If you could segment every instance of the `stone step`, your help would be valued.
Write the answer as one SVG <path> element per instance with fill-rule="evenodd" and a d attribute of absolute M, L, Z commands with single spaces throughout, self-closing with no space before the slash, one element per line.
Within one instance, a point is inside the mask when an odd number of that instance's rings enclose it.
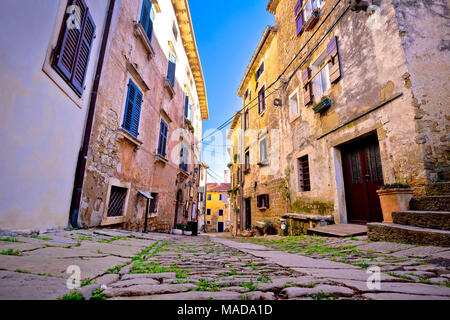
<path fill-rule="evenodd" d="M 450 212 L 446 211 L 417 211 L 411 210 L 409 211 L 392 212 L 392 216 L 394 224 L 414 226 L 424 228 L 444 230 L 450 230 Z"/>
<path fill-rule="evenodd" d="M 438 183 L 430 184 L 425 186 L 426 192 L 426 194 L 430 196 L 433 195 L 450 195 L 450 182 L 440 182 L 442 183 Z"/>
<path fill-rule="evenodd" d="M 385 241 L 401 243 L 409 243 L 413 244 L 437 246 L 450 247 L 450 231 L 416 227 L 404 225 L 384 223 L 368 223 L 368 238 L 372 241 Z"/>
<path fill-rule="evenodd" d="M 410 203 L 410 210 L 431 211 L 450 211 L 450 195 L 441 195 L 439 196 L 435 196 L 417 197 L 413 198 Z"/>

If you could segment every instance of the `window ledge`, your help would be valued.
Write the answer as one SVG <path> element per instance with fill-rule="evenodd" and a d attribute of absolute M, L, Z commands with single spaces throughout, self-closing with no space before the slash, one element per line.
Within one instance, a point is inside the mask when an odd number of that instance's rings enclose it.
<path fill-rule="evenodd" d="M 179 168 L 178 170 L 178 174 L 180 174 L 186 177 L 187 178 L 189 177 L 189 173 L 188 172 L 184 170 Z"/>
<path fill-rule="evenodd" d="M 156 154 L 155 158 L 155 162 L 160 162 L 165 165 L 166 164 L 170 161 L 165 157 L 161 156 L 163 155 Z"/>
<path fill-rule="evenodd" d="M 171 98 L 172 99 L 175 95 L 175 91 L 172 85 L 168 79 L 166 78 L 164 78 L 164 86 L 168 92 Z"/>
<path fill-rule="evenodd" d="M 149 60 L 154 57 L 155 53 L 150 40 L 146 34 L 145 31 L 142 26 L 139 22 L 135 22 L 134 29 L 134 35 L 141 40 L 144 45 L 144 46 L 148 53 L 148 60 Z"/>
<path fill-rule="evenodd" d="M 298 113 L 298 114 L 292 117 L 290 117 L 290 123 L 292 123 L 299 119 L 300 117 L 300 113 Z"/>
<path fill-rule="evenodd" d="M 257 165 L 261 167 L 269 166 L 269 162 L 268 161 L 264 161 L 262 162 L 258 162 Z"/>
<path fill-rule="evenodd" d="M 266 108 L 263 112 L 259 113 L 258 118 L 263 118 L 261 117 L 265 116 L 267 110 Z"/>
<path fill-rule="evenodd" d="M 143 142 L 135 137 L 126 130 L 123 128 L 119 128 L 118 132 L 119 132 L 120 137 L 118 137 L 128 141 L 134 145 L 137 151 L 143 144 Z"/>
<path fill-rule="evenodd" d="M 269 208 L 265 207 L 258 207 L 258 209 L 262 211 L 265 211 Z"/>

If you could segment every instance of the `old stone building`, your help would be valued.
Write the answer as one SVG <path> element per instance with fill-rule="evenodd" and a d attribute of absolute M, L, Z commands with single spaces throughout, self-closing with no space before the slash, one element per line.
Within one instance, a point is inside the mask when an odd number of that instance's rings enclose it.
<path fill-rule="evenodd" d="M 207 232 L 220 232 L 218 233 L 227 232 L 230 230 L 230 199 L 228 193 L 230 187 L 230 183 L 223 183 L 219 184 L 215 183 L 208 183 L 206 187 L 207 188 L 206 201 L 206 214 L 205 218 L 206 224 L 206 228 Z"/>
<path fill-rule="evenodd" d="M 275 204 L 281 207 L 284 203 L 279 194 L 280 189 L 287 201 L 287 210 L 267 211 L 263 214 L 256 210 L 258 200 L 243 204 L 251 208 L 251 221 L 260 222 L 268 218 L 280 227 L 280 218 L 287 215 L 303 221 L 307 228 L 329 219 L 337 223 L 362 223 L 382 221 L 380 205 L 376 190 L 383 185 L 397 182 L 413 186 L 417 195 L 423 195 L 430 184 L 447 179 L 450 162 L 449 135 L 449 62 L 448 38 L 445 34 L 449 9 L 446 1 L 402 1 L 392 0 L 367 2 L 330 0 L 270 0 L 267 10 L 275 15 L 274 36 L 271 53 L 272 64 L 265 63 L 265 69 L 273 73 L 265 87 L 276 91 L 266 101 L 270 121 L 264 123 L 263 117 L 249 118 L 250 127 L 256 128 L 255 149 L 270 154 L 268 167 L 275 167 L 267 173 L 251 168 L 248 176 L 243 171 L 241 183 L 244 187 L 243 198 L 249 197 L 245 190 L 250 180 L 252 199 L 267 192 L 269 209 Z M 245 126 L 245 110 L 252 102 L 244 102 L 244 109 L 237 114 L 231 130 Z M 279 190 L 272 186 L 272 194 L 263 190 L 263 181 L 279 181 Z M 248 138 L 236 148 L 244 170 L 246 149 L 240 150 Z M 269 138 L 268 146 L 261 145 L 261 129 Z M 275 145 L 273 132 L 279 133 L 279 144 Z M 246 99 L 245 88 L 241 83 L 240 95 Z M 240 134 L 230 132 L 228 137 L 236 137 Z M 272 91 L 267 88 L 266 98 Z M 244 222 L 241 228 L 250 226 Z M 258 47 L 256 55 L 262 54 Z"/>
<path fill-rule="evenodd" d="M 141 231 L 145 226 L 148 231 L 168 232 L 178 223 L 198 220 L 198 202 L 197 191 L 200 179 L 201 159 L 202 121 L 208 119 L 208 111 L 205 86 L 188 5 L 186 0 L 121 0 L 116 23 L 111 35 L 105 67 L 100 81 L 99 96 L 97 100 L 78 220 L 82 227 L 111 226 Z"/>

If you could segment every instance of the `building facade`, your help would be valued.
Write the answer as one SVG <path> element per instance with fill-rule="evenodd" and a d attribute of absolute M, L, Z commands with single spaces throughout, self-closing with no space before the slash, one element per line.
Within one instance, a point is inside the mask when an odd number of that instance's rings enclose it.
<path fill-rule="evenodd" d="M 7 0 L 2 2 L 0 40 L 0 97 L 1 103 L 0 144 L 2 148 L 0 175 L 0 230 L 7 230 L 28 232 L 67 227 L 69 223 L 69 214 L 79 151 L 81 146 L 96 73 L 98 68 L 111 1 L 90 0 L 28 1 Z M 112 10 L 111 15 L 116 15 L 117 11 Z"/>
<path fill-rule="evenodd" d="M 449 59 L 448 40 L 444 34 L 448 4 L 444 1 L 375 1 L 369 6 L 356 0 L 352 6 L 347 1 L 315 0 L 270 0 L 267 10 L 275 15 L 274 38 L 271 42 L 272 57 L 259 47 L 252 59 L 257 67 L 255 75 L 248 69 L 238 93 L 245 100 L 253 85 L 247 87 L 246 79 L 250 73 L 252 80 L 260 76 L 262 59 L 274 61 L 263 65 L 270 79 L 264 96 L 256 100 L 259 106 L 265 98 L 265 113 L 270 115 L 268 123 L 259 107 L 256 118 L 250 114 L 250 127 L 258 129 L 258 135 L 252 134 L 256 153 L 270 155 L 266 166 L 271 169 L 266 174 L 253 166 L 265 167 L 260 156 L 252 160 L 252 148 L 248 158 L 247 136 L 244 129 L 245 142 L 237 146 L 239 168 L 243 167 L 242 178 L 239 182 L 243 189 L 243 210 L 250 214 L 240 214 L 241 230 L 255 224 L 270 218 L 280 228 L 283 216 L 303 220 L 300 232 L 325 221 L 340 223 L 364 223 L 382 221 L 380 205 L 376 190 L 384 185 L 398 182 L 413 186 L 416 194 L 421 196 L 429 184 L 447 179 L 450 165 L 448 99 L 450 90 L 447 72 Z M 232 131 L 239 125 L 246 128 L 246 109 L 253 104 L 251 99 L 236 116 Z M 230 137 L 240 134 L 229 132 Z M 268 181 L 267 186 L 258 181 Z M 270 38 L 263 36 L 262 42 Z"/>
<path fill-rule="evenodd" d="M 86 168 L 78 220 L 82 227 L 111 226 L 141 231 L 169 232 L 177 224 L 185 224 L 189 221 L 197 221 L 199 212 L 197 196 L 201 172 L 201 144 L 203 127 L 202 122 L 208 118 L 206 91 L 188 5 L 186 0 L 121 0 L 118 19 L 112 34 L 107 59 L 100 83 Z"/>
<path fill-rule="evenodd" d="M 230 217 L 229 212 L 230 204 L 228 192 L 231 184 L 227 183 L 218 184 L 212 183 L 207 184 L 206 205 L 206 214 L 205 218 L 206 222 L 206 228 L 207 232 L 217 232 L 221 233 L 230 231 Z"/>

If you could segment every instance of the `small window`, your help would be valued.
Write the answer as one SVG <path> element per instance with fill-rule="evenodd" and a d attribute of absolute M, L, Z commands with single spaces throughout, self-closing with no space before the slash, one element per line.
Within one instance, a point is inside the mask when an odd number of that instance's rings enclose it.
<path fill-rule="evenodd" d="M 248 151 L 250 150 L 246 151 L 245 156 L 245 171 L 249 171 L 250 169 L 250 151 Z"/>
<path fill-rule="evenodd" d="M 185 97 L 185 104 L 184 113 L 184 117 L 188 119 L 189 117 L 189 111 L 190 103 L 188 94 L 186 94 Z"/>
<path fill-rule="evenodd" d="M 154 214 L 158 212 L 158 206 L 159 194 L 157 193 L 153 193 L 151 194 L 152 200 L 151 198 L 149 212 Z"/>
<path fill-rule="evenodd" d="M 298 96 L 297 90 L 296 92 L 291 95 L 290 100 L 290 117 L 293 118 L 298 115 L 299 111 Z"/>
<path fill-rule="evenodd" d="M 207 209 L 207 215 L 210 216 L 211 214 L 211 209 Z"/>
<path fill-rule="evenodd" d="M 319 9 L 322 7 L 322 0 L 308 0 L 304 8 L 304 18 L 306 22 L 310 19 L 314 10 Z"/>
<path fill-rule="evenodd" d="M 180 157 L 180 163 L 179 168 L 184 171 L 186 172 L 188 171 L 189 157 L 189 151 L 187 147 L 186 147 L 184 143 L 181 144 Z"/>
<path fill-rule="evenodd" d="M 212 198 L 211 194 L 208 194 L 207 196 L 207 200 L 212 200 Z"/>
<path fill-rule="evenodd" d="M 244 130 L 250 129 L 249 128 L 249 112 L 247 109 L 244 114 Z"/>
<path fill-rule="evenodd" d="M 219 200 L 222 200 L 222 194 L 219 195 Z"/>
<path fill-rule="evenodd" d="M 256 72 L 255 77 L 256 81 L 258 80 L 263 73 L 265 69 L 265 65 L 263 61 L 260 66 Z"/>
<path fill-rule="evenodd" d="M 263 86 L 258 93 L 258 104 L 259 114 L 263 113 L 266 109 L 265 92 L 265 86 Z"/>
<path fill-rule="evenodd" d="M 111 188 L 107 217 L 120 217 L 124 216 L 123 207 L 124 209 L 125 202 L 127 195 L 128 189 L 115 186 L 112 186 Z"/>
<path fill-rule="evenodd" d="M 175 41 L 176 40 L 178 40 L 178 31 L 177 26 L 175 21 L 173 21 L 172 25 L 172 29 Z"/>
<path fill-rule="evenodd" d="M 249 94 L 249 89 L 247 89 L 244 95 L 244 103 L 247 99 Z"/>
<path fill-rule="evenodd" d="M 257 198 L 257 204 L 258 208 L 268 209 L 269 207 L 269 195 L 267 194 L 263 194 L 265 195 L 259 195 Z"/>
<path fill-rule="evenodd" d="M 224 215 L 224 211 L 222 210 L 223 209 L 219 210 L 219 216 L 223 216 Z"/>
<path fill-rule="evenodd" d="M 309 160 L 308 155 L 305 156 L 298 159 L 298 166 L 299 190 L 303 192 L 306 192 L 311 191 L 310 175 L 309 166 Z"/>
<path fill-rule="evenodd" d="M 137 138 L 139 134 L 139 127 L 141 108 L 143 99 L 143 95 L 136 85 L 135 85 L 131 79 L 130 80 L 128 86 L 128 90 L 126 102 L 125 113 L 124 117 L 123 128 L 131 134 Z"/>
<path fill-rule="evenodd" d="M 211 221 L 207 221 L 207 224 L 210 225 L 211 223 Z"/>

